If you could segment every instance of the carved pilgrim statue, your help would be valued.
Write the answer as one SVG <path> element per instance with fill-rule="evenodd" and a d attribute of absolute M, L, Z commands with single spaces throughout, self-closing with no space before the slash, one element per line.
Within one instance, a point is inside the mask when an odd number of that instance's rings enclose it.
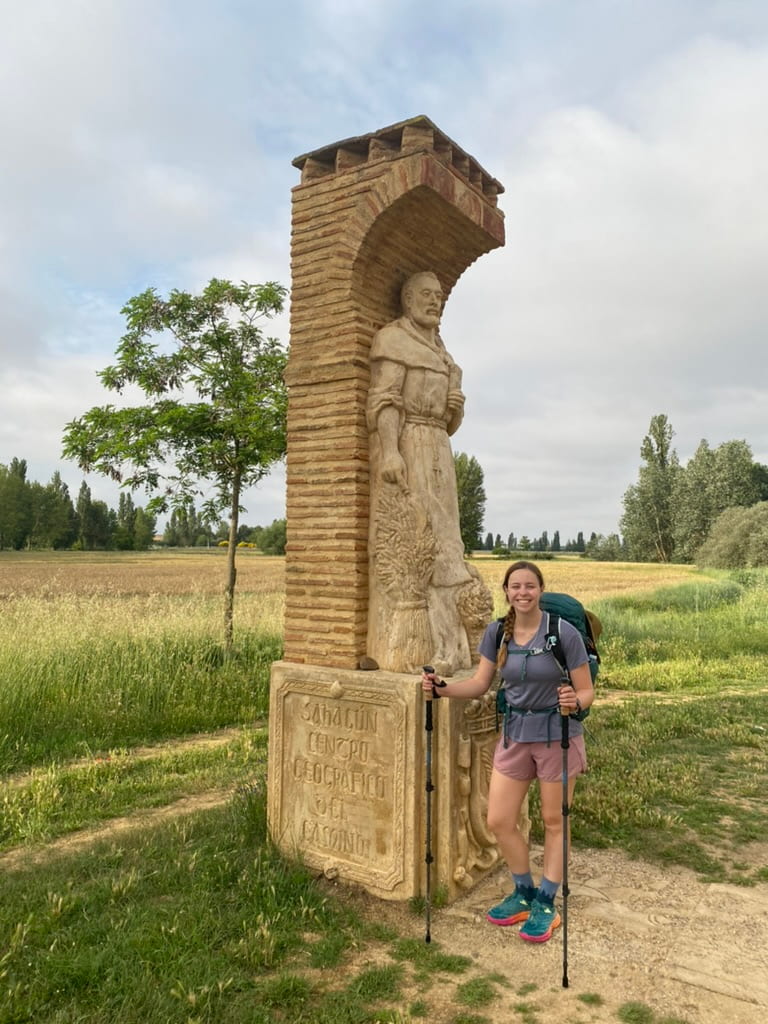
<path fill-rule="evenodd" d="M 458 502 L 453 456 L 449 439 L 462 422 L 464 405 L 460 370 L 446 350 L 438 333 L 444 295 L 436 274 L 424 271 L 407 279 L 401 293 L 403 316 L 379 329 L 373 340 L 370 354 L 371 380 L 367 406 L 371 471 L 368 654 L 384 670 L 415 673 L 428 662 L 443 676 L 472 665 L 480 635 L 492 616 L 492 597 L 475 569 L 466 563 L 459 525 Z"/>

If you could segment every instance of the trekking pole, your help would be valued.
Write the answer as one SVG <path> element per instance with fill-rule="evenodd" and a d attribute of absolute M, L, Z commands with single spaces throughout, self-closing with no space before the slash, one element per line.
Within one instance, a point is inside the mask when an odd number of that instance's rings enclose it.
<path fill-rule="evenodd" d="M 563 965 L 562 988 L 569 988 L 568 971 L 568 904 L 569 888 L 568 881 L 569 837 L 569 819 L 570 811 L 568 797 L 568 762 L 569 740 L 569 711 L 561 709 L 561 722 L 562 732 L 561 736 L 562 758 L 562 806 L 563 828 L 563 880 L 562 884 L 563 902 Z"/>
<path fill-rule="evenodd" d="M 432 823 L 431 818 L 431 795 L 434 789 L 432 781 L 432 744 L 433 722 L 433 696 L 430 692 L 425 694 L 426 701 L 425 716 L 426 746 L 426 851 L 425 855 L 426 873 L 425 918 L 425 943 L 431 943 L 431 865 L 433 861 L 431 842 Z M 434 667 L 426 665 L 422 668 L 426 674 L 434 673 Z"/>

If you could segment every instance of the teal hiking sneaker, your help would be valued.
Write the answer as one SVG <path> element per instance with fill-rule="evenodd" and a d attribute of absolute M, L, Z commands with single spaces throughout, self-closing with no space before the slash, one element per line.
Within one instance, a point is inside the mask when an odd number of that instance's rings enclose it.
<path fill-rule="evenodd" d="M 516 886 L 514 891 L 501 902 L 487 911 L 486 918 L 490 923 L 501 926 L 509 926 L 526 920 L 531 912 L 531 905 L 537 892 L 535 888 Z"/>
<path fill-rule="evenodd" d="M 540 895 L 536 895 L 531 904 L 530 912 L 519 932 L 520 938 L 532 942 L 545 942 L 549 940 L 554 929 L 561 924 L 561 918 L 552 901 Z"/>

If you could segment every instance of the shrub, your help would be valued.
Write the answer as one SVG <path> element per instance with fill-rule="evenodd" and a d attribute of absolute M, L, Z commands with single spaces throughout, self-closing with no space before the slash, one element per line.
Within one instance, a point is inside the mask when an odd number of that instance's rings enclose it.
<path fill-rule="evenodd" d="M 748 508 L 736 507 L 727 509 L 716 519 L 706 540 L 697 553 L 696 558 L 697 565 L 715 568 L 744 568 L 768 566 L 768 502 L 761 502 Z"/>

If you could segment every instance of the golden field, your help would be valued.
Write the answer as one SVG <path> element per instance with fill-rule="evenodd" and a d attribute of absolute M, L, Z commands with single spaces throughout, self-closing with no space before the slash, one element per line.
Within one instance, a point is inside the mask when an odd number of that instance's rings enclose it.
<path fill-rule="evenodd" d="M 572 594 L 588 606 L 598 600 L 631 591 L 645 591 L 685 582 L 697 573 L 695 566 L 642 563 L 598 562 L 566 556 L 548 561 L 543 560 L 536 563 L 542 572 L 547 590 Z M 490 589 L 498 606 L 504 603 L 501 587 L 505 571 L 511 561 L 479 556 L 472 560 Z"/>
<path fill-rule="evenodd" d="M 68 595 L 118 597 L 162 595 L 216 596 L 222 592 L 225 568 L 225 552 L 219 549 L 195 551 L 111 552 L 97 553 L 61 552 L 0 552 L 0 600 L 25 596 L 52 598 Z M 585 561 L 577 558 L 564 557 L 539 563 L 548 590 L 569 592 L 587 603 L 624 592 L 653 589 L 682 582 L 696 574 L 694 566 Z M 237 588 L 240 595 L 273 595 L 283 591 L 285 580 L 285 558 L 261 555 L 244 549 L 237 556 Z M 509 561 L 480 556 L 471 560 L 496 598 L 500 594 L 502 578 Z"/>
<path fill-rule="evenodd" d="M 6 637 L 36 636 L 40 645 L 74 647 L 96 634 L 140 638 L 144 636 L 220 635 L 222 627 L 226 552 L 214 549 L 201 551 L 126 553 L 32 552 L 0 553 L 0 600 Z M 237 559 L 237 590 L 235 604 L 235 626 L 281 635 L 283 627 L 284 585 L 284 558 L 260 556 L 246 549 Z"/>
<path fill-rule="evenodd" d="M 135 636 L 195 632 L 216 633 L 220 630 L 226 554 L 222 549 L 173 551 L 88 553 L 72 552 L 0 552 L 0 604 L 3 610 L 6 637 L 35 634 L 39 643 L 72 645 L 85 640 L 91 631 Z M 590 606 L 600 599 L 629 591 L 649 590 L 689 580 L 697 571 L 692 566 L 594 562 L 565 557 L 539 563 L 549 590 L 569 592 Z M 247 549 L 238 552 L 235 628 L 264 629 L 273 634 L 282 633 L 285 579 L 285 558 L 264 556 Z M 503 614 L 504 606 L 501 584 L 508 561 L 480 556 L 472 560 L 494 596 L 497 614 Z"/>
<path fill-rule="evenodd" d="M 146 596 L 155 594 L 174 595 L 214 595 L 222 592 L 225 569 L 226 550 L 222 549 L 202 549 L 198 550 L 135 552 L 0 552 L 0 600 L 22 596 L 56 597 L 65 595 Z M 240 592 L 271 593 L 284 587 L 284 558 L 261 555 L 245 548 L 237 554 L 238 588 Z"/>

